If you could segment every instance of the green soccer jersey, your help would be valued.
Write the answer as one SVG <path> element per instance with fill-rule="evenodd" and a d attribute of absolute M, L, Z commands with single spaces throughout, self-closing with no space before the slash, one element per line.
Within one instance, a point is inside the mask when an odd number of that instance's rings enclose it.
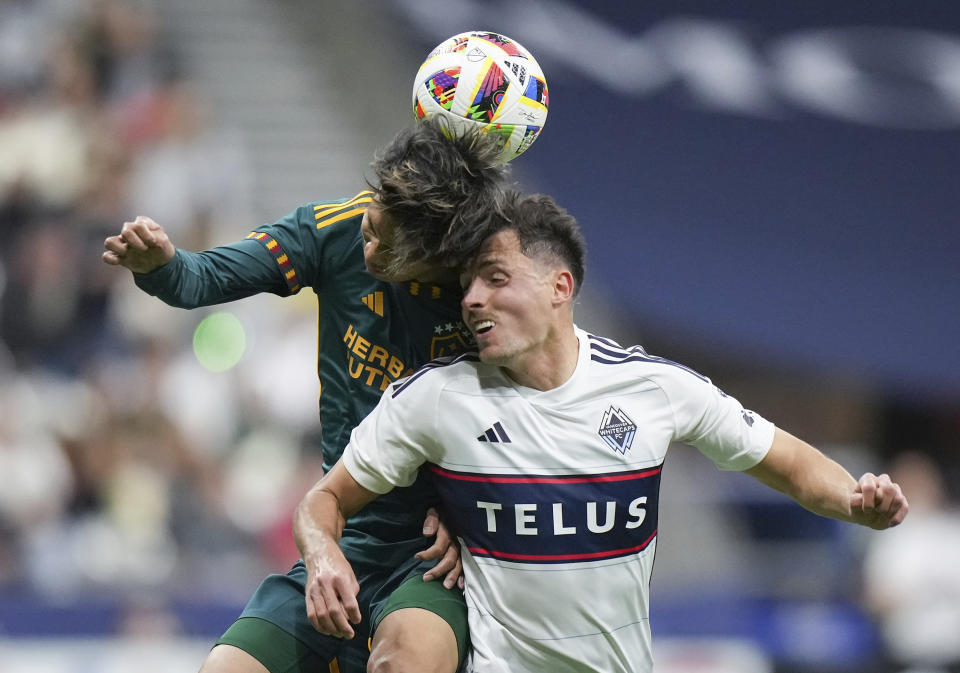
<path fill-rule="evenodd" d="M 150 273 L 136 276 L 137 286 L 169 304 L 189 308 L 227 302 L 266 291 L 286 297 L 308 286 L 318 297 L 318 373 L 320 381 L 320 413 L 325 469 L 329 469 L 339 459 L 354 427 L 374 408 L 386 386 L 434 358 L 466 350 L 474 340 L 460 319 L 460 289 L 413 282 L 397 284 L 378 281 L 365 270 L 360 222 L 373 193 L 365 190 L 352 199 L 306 204 L 276 223 L 259 227 L 242 241 L 198 253 L 178 250 L 172 262 Z M 386 543 L 423 539 L 420 532 L 426 507 L 436 502 L 425 476 L 407 489 L 397 489 L 375 501 L 349 522 L 348 527 Z"/>

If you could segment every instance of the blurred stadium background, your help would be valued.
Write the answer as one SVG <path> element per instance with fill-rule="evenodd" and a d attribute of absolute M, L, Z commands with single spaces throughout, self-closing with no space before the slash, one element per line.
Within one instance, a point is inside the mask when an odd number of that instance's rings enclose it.
<path fill-rule="evenodd" d="M 123 670 L 192 671 L 267 571 L 283 571 L 297 556 L 288 532 L 291 509 L 318 473 L 313 301 L 306 293 L 290 300 L 260 297 L 209 311 L 174 311 L 136 290 L 127 272 L 100 264 L 101 241 L 137 213 L 163 223 L 178 246 L 195 249 L 234 240 L 310 200 L 354 194 L 374 151 L 410 120 L 410 79 L 428 50 L 448 35 L 475 28 L 502 31 L 532 50 L 548 75 L 551 109 L 545 133 L 513 169 L 523 189 L 552 193 L 581 220 L 590 248 L 587 288 L 579 307 L 579 324 L 697 368 L 747 405 L 818 445 L 854 473 L 887 468 L 911 490 L 912 516 L 902 528 L 879 534 L 820 520 L 736 475 L 722 474 L 693 450 L 675 448 L 664 471 L 659 549 L 653 584 L 653 631 L 663 673 L 938 671 L 960 661 L 960 517 L 957 513 L 960 430 L 960 276 L 957 272 L 960 134 L 960 6 L 948 1 L 784 0 L 780 2 L 411 0 L 372 2 L 285 0 L 3 0 L 0 4 L 0 673 L 105 673 Z M 238 346 L 239 362 L 211 363 L 204 354 L 221 350 L 223 338 Z M 207 315 L 226 311 L 219 329 L 196 330 Z"/>

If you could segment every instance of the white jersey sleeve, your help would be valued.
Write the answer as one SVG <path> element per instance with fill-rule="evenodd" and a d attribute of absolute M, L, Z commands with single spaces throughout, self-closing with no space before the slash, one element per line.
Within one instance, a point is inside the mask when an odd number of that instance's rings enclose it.
<path fill-rule="evenodd" d="M 675 441 L 692 445 L 713 461 L 720 469 L 740 471 L 753 467 L 763 459 L 772 444 L 775 428 L 773 424 L 756 413 L 744 408 L 739 401 L 723 392 L 707 378 L 683 367 L 665 367 L 658 381 L 667 397 L 673 412 L 676 429 Z"/>
<path fill-rule="evenodd" d="M 434 459 L 438 445 L 435 439 L 436 405 L 439 391 L 428 376 L 410 386 L 424 369 L 408 378 L 397 382 L 387 389 L 374 409 L 353 431 L 341 459 L 351 476 L 363 487 L 378 494 L 386 493 L 396 487 L 409 486 L 415 481 L 420 465 Z"/>

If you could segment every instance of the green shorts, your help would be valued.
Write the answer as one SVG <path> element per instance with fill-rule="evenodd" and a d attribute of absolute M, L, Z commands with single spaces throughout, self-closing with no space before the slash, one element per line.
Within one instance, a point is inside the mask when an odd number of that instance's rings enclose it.
<path fill-rule="evenodd" d="M 318 633 L 306 617 L 304 590 L 307 574 L 303 563 L 299 562 L 285 575 L 270 575 L 259 586 L 238 619 L 216 643 L 236 646 L 255 657 L 272 673 L 314 673 L 338 670 L 342 673 L 365 673 L 370 641 L 376 626 L 388 614 L 401 608 L 416 607 L 432 611 L 449 623 L 457 639 L 460 661 L 465 658 L 468 645 L 467 612 L 462 592 L 458 589 L 447 590 L 440 581 L 423 582 L 422 576 L 435 562 L 421 562 L 412 556 L 424 548 L 424 538 L 408 543 L 387 543 L 381 548 L 367 540 L 345 536 L 342 547 L 354 570 L 361 588 L 358 597 L 362 618 L 361 625 L 355 626 L 356 636 L 349 641 Z M 335 659 L 337 668 L 329 667 Z M 397 564 L 398 557 L 406 560 Z"/>
<path fill-rule="evenodd" d="M 457 641 L 459 664 L 463 663 L 469 646 L 467 609 L 462 591 L 458 588 L 446 589 L 440 580 L 424 581 L 422 575 L 434 565 L 433 561 L 417 565 L 397 589 L 382 596 L 375 596 L 371 609 L 372 622 L 374 632 L 385 617 L 391 613 L 404 608 L 419 608 L 428 610 L 438 615 L 451 626 Z"/>

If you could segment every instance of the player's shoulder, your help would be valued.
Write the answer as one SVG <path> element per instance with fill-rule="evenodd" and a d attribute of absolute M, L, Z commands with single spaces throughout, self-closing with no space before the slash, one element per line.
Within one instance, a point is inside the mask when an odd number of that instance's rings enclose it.
<path fill-rule="evenodd" d="M 307 245 L 311 239 L 330 239 L 345 235 L 349 238 L 359 236 L 358 229 L 364 213 L 372 200 L 374 193 L 366 189 L 352 197 L 333 200 L 315 201 L 302 204 L 277 221 L 257 227 L 248 237 L 264 241 L 271 237 L 287 244 L 298 241 Z"/>
<path fill-rule="evenodd" d="M 698 382 L 710 383 L 709 378 L 690 367 L 675 361 L 648 353 L 641 345 L 635 345 L 624 347 L 612 339 L 588 333 L 584 333 L 587 340 L 594 374 L 602 377 L 619 376 L 647 378 L 659 382 L 675 381 L 684 382 Z"/>
<path fill-rule="evenodd" d="M 386 394 L 396 398 L 406 393 L 413 395 L 426 395 L 437 394 L 453 385 L 459 385 L 463 382 L 475 381 L 479 385 L 490 373 L 490 368 L 483 365 L 477 351 L 468 351 L 459 354 L 446 356 L 429 361 L 407 377 L 394 382 L 388 389 Z"/>
<path fill-rule="evenodd" d="M 330 201 L 317 201 L 306 204 L 302 209 L 303 213 L 301 216 L 314 225 L 317 230 L 321 230 L 354 221 L 359 222 L 374 197 L 374 193 L 370 190 L 363 190 L 354 196 Z"/>

